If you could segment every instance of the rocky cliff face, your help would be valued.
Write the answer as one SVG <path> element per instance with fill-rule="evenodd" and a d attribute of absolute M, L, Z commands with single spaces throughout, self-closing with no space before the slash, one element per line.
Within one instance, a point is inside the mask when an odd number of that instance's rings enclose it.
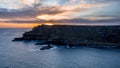
<path fill-rule="evenodd" d="M 120 26 L 74 26 L 58 25 L 49 26 L 45 25 L 41 25 L 43 26 L 39 26 L 35 27 L 30 31 L 24 33 L 22 38 L 15 38 L 15 40 L 45 40 L 50 43 L 59 44 L 64 44 L 75 45 L 85 43 L 91 43 L 95 42 L 106 43 L 111 43 L 120 44 Z"/>

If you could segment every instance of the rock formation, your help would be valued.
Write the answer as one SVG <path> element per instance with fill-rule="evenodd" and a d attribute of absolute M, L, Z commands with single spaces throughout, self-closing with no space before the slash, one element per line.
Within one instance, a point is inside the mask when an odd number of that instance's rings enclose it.
<path fill-rule="evenodd" d="M 67 25 L 56 25 L 50 26 L 46 25 L 43 25 L 35 27 L 30 31 L 26 32 L 22 35 L 24 36 L 20 38 L 15 38 L 14 41 L 29 40 L 42 40 L 46 42 L 40 43 L 37 44 L 49 44 L 64 45 L 69 45 L 71 47 L 76 45 L 85 46 L 85 45 L 87 46 L 91 45 L 89 46 L 100 45 L 104 45 L 102 44 L 106 45 L 108 44 L 114 46 L 112 45 L 116 45 L 119 46 L 120 42 L 120 26 L 83 26 Z"/>

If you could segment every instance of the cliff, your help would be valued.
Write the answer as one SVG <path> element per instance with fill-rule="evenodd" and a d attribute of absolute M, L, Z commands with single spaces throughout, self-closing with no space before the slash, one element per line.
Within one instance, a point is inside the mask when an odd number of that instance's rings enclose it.
<path fill-rule="evenodd" d="M 66 45 L 90 45 L 88 44 L 92 45 L 90 44 L 104 45 L 102 44 L 107 45 L 105 44 L 113 45 L 117 45 L 117 47 L 120 43 L 120 26 L 83 26 L 67 25 L 55 25 L 51 26 L 45 25 L 41 25 L 43 26 L 39 26 L 35 27 L 30 31 L 24 33 L 23 36 L 24 37 L 19 38 L 15 38 L 14 41 L 17 40 L 15 41 L 20 40 L 42 40 L 47 41 L 45 42 L 51 44 Z M 41 44 L 40 42 L 39 44 Z"/>

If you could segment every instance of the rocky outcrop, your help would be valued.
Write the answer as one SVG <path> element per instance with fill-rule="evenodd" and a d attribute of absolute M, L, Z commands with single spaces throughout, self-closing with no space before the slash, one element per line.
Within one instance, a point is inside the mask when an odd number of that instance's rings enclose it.
<path fill-rule="evenodd" d="M 24 33 L 22 38 L 15 38 L 14 41 L 29 40 L 42 40 L 47 41 L 43 43 L 50 44 L 65 45 L 70 45 L 70 47 L 74 46 L 75 45 L 85 45 L 87 46 L 93 44 L 99 44 L 101 45 L 105 43 L 106 46 L 107 43 L 117 45 L 117 47 L 120 43 L 120 26 L 82 26 L 68 25 L 70 26 L 66 25 L 55 25 L 51 26 L 44 25 L 35 27 L 30 31 Z M 42 44 L 41 42 L 40 44 Z"/>
<path fill-rule="evenodd" d="M 49 46 L 44 46 L 41 48 L 40 49 L 40 50 L 44 50 L 54 48 L 52 46 L 48 45 Z"/>

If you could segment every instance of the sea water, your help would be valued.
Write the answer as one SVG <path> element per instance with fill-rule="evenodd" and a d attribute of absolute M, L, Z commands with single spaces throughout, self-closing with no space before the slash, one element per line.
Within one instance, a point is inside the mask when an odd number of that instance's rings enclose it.
<path fill-rule="evenodd" d="M 44 46 L 42 45 L 33 45 L 37 42 L 31 41 L 26 41 L 12 42 L 13 38 L 17 37 L 21 37 L 22 35 L 25 31 L 29 31 L 31 29 L 16 29 L 0 28 L 0 68 L 120 68 L 120 49 L 103 49 L 89 48 L 85 47 L 69 48 L 55 48 L 48 50 L 40 50 L 41 46 Z"/>

